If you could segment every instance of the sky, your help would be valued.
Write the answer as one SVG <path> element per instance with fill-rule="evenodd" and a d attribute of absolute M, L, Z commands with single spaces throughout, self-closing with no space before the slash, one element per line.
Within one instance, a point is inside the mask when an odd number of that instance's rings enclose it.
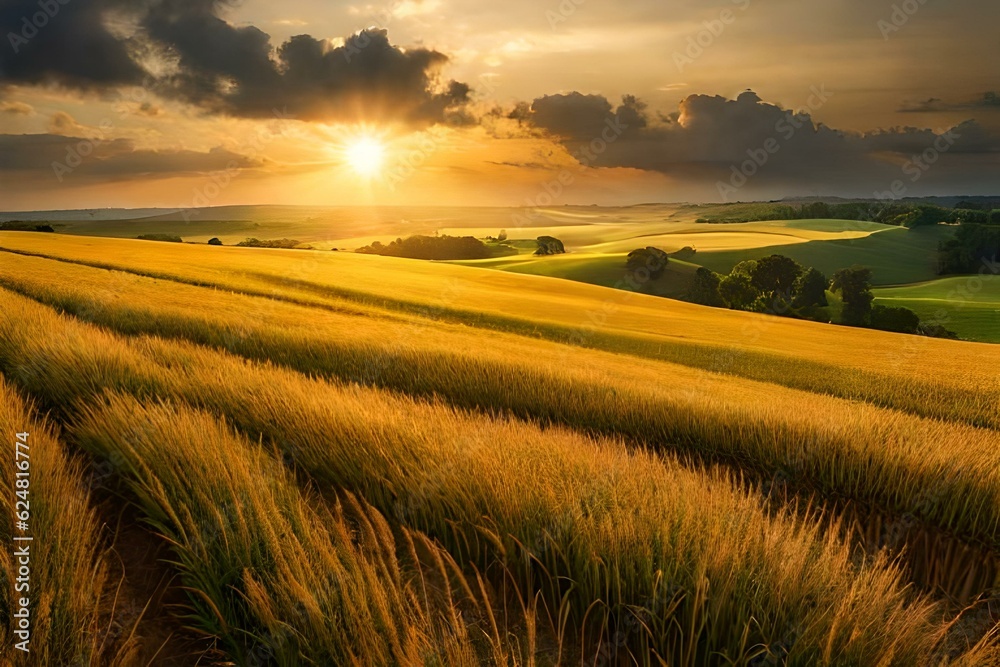
<path fill-rule="evenodd" d="M 1000 5 L 993 0 L 626 0 L 617 2 L 593 0 L 396 0 L 372 4 L 303 0 L 0 0 L 0 210 L 159 206 L 184 208 L 235 204 L 382 205 L 553 205 L 741 201 L 800 196 L 896 197 L 938 195 L 1000 195 L 1000 43 L 995 34 Z"/>

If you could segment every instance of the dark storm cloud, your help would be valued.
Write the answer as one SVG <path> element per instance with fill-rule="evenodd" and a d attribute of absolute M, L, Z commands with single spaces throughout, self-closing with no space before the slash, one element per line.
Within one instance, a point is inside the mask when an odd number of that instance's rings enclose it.
<path fill-rule="evenodd" d="M 105 16 L 117 3 L 107 0 L 0 0 L 0 86 L 6 83 L 29 84 L 57 83 L 73 87 L 86 89 L 140 83 L 144 72 L 133 60 L 128 42 L 113 35 L 106 27 Z"/>
<path fill-rule="evenodd" d="M 130 179 L 145 176 L 173 176 L 192 175 L 227 170 L 252 168 L 262 166 L 261 162 L 219 147 L 206 152 L 183 150 L 170 151 L 138 150 L 132 141 L 125 139 L 104 140 L 48 134 L 30 135 L 0 135 L 0 173 L 6 172 L 29 176 L 48 175 L 55 179 L 99 179 L 103 180 Z"/>
<path fill-rule="evenodd" d="M 791 111 L 763 101 L 749 90 L 733 100 L 718 96 L 692 95 L 681 102 L 678 114 L 661 115 L 652 123 L 640 102 L 628 96 L 616 110 L 605 97 L 571 94 L 538 98 L 512 115 L 559 140 L 582 164 L 599 167 L 626 167 L 660 172 L 682 180 L 729 180 L 735 169 L 753 173 L 753 186 L 827 187 L 841 191 L 853 189 L 857 192 L 897 177 L 900 163 L 933 149 L 948 156 L 952 170 L 964 156 L 982 168 L 984 155 L 994 170 L 1000 153 L 1000 137 L 971 120 L 942 133 L 911 127 L 884 129 L 865 134 L 839 131 L 814 121 L 809 110 Z M 814 111 L 832 95 L 817 87 L 809 101 Z"/>
<path fill-rule="evenodd" d="M 142 84 L 164 96 L 181 99 L 211 111 L 244 117 L 273 117 L 275 113 L 305 120 L 339 120 L 398 121 L 417 125 L 442 122 L 469 122 L 462 108 L 469 102 L 470 87 L 457 81 L 439 83 L 438 72 L 449 58 L 433 49 L 403 49 L 391 44 L 386 31 L 372 29 L 353 35 L 340 46 L 305 35 L 295 36 L 275 49 L 268 34 L 253 26 L 233 26 L 217 14 L 219 3 L 209 0 L 149 0 L 127 3 L 115 0 L 19 0 L 0 0 L 0 31 L 10 43 L 0 50 L 0 84 L 57 84 L 80 89 L 104 88 L 128 84 Z M 168 76 L 150 77 L 137 62 L 138 54 L 157 53 L 176 65 Z M 126 39 L 109 32 L 105 22 L 110 14 L 129 17 L 135 33 Z"/>
<path fill-rule="evenodd" d="M 628 95 L 624 98 L 616 110 L 608 99 L 599 95 L 584 95 L 577 92 L 567 94 L 549 95 L 535 100 L 529 107 L 522 105 L 515 110 L 511 117 L 521 120 L 525 120 L 558 136 L 567 139 L 593 138 L 601 135 L 608 126 L 609 119 L 613 119 L 622 132 L 630 134 L 645 127 L 647 122 L 644 114 L 645 106 L 636 98 Z"/>
<path fill-rule="evenodd" d="M 453 81 L 439 91 L 434 91 L 434 75 L 448 60 L 444 54 L 426 49 L 402 50 L 392 45 L 385 30 L 368 30 L 349 37 L 341 47 L 306 35 L 295 36 L 283 44 L 272 59 L 268 36 L 253 27 L 235 28 L 213 17 L 187 24 L 185 16 L 177 23 L 155 18 L 149 23 L 151 36 L 170 45 L 179 54 L 182 73 L 172 78 L 170 85 L 181 96 L 197 104 L 238 116 L 271 117 L 276 107 L 297 118 L 312 120 L 397 120 L 417 124 L 458 120 L 460 108 L 469 101 L 469 86 Z M 220 52 L 229 50 L 231 57 L 217 57 Z"/>

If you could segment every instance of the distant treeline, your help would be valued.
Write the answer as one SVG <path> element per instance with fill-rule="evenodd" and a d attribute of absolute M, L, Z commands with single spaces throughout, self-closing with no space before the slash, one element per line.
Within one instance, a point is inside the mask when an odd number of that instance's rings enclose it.
<path fill-rule="evenodd" d="M 250 237 L 236 244 L 237 247 L 267 248 L 286 249 L 295 249 L 304 242 L 294 239 L 287 238 L 274 240 L 263 240 Z"/>
<path fill-rule="evenodd" d="M 762 204 L 758 206 L 741 206 L 730 214 L 724 212 L 709 218 L 698 218 L 699 223 L 731 223 L 776 220 L 821 219 L 854 220 L 909 227 L 947 223 L 953 224 L 962 223 L 990 224 L 994 222 L 1000 223 L 1000 210 L 993 210 L 992 205 L 973 202 L 959 202 L 953 209 L 934 205 L 886 201 L 882 202 L 858 202 L 838 203 L 814 202 L 797 206 L 778 204 Z"/>
<path fill-rule="evenodd" d="M 140 240 L 165 242 L 182 243 L 183 239 L 179 236 L 162 233 L 153 233 L 136 236 L 136 238 Z"/>
<path fill-rule="evenodd" d="M 53 233 L 55 231 L 53 227 L 47 224 L 40 224 L 36 222 L 26 221 L 8 221 L 4 222 L 0 222 L 0 231 L 22 231 L 45 232 Z"/>
<path fill-rule="evenodd" d="M 465 260 L 482 259 L 519 254 L 517 249 L 506 238 L 506 234 L 502 232 L 502 238 L 488 237 L 489 244 L 470 236 L 459 237 L 444 235 L 437 236 L 415 235 L 405 238 L 398 238 L 387 245 L 377 241 L 367 246 L 357 249 L 357 253 L 427 260 Z M 537 254 L 557 254 L 564 251 L 560 241 L 551 237 L 539 237 Z"/>

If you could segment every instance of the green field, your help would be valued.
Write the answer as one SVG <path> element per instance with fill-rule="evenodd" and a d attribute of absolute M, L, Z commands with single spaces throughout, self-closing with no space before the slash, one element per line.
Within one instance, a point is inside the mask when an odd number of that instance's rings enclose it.
<path fill-rule="evenodd" d="M 940 321 L 945 327 L 952 330 L 965 339 L 1000 343 L 1000 276 L 969 276 L 945 278 L 914 285 L 884 288 L 874 290 L 877 302 L 885 305 L 906 307 L 914 311 L 924 319 Z"/>
<path fill-rule="evenodd" d="M 843 240 L 828 240 L 765 248 L 750 248 L 739 250 L 711 251 L 699 254 L 696 262 L 717 272 L 726 273 L 739 262 L 775 253 L 785 255 L 807 266 L 813 266 L 830 276 L 835 270 L 857 264 L 872 268 L 875 285 L 898 285 L 932 280 L 936 277 L 938 243 L 952 235 L 953 231 L 946 226 L 920 227 L 912 229 L 878 226 L 883 229 L 863 238 Z"/>

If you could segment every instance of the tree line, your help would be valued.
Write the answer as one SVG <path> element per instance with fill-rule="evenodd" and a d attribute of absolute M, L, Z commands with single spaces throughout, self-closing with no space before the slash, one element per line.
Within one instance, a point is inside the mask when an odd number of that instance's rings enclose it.
<path fill-rule="evenodd" d="M 875 202 L 845 202 L 841 203 L 811 202 L 796 206 L 784 204 L 773 204 L 752 206 L 734 215 L 723 214 L 716 220 L 701 218 L 696 222 L 734 223 L 779 220 L 796 220 L 819 219 L 850 220 L 872 222 L 895 226 L 914 227 L 926 225 L 975 223 L 980 224 L 1000 224 L 1000 210 L 993 208 L 998 204 L 967 201 L 958 202 L 953 209 L 931 204 L 919 204 L 889 200 Z"/>

